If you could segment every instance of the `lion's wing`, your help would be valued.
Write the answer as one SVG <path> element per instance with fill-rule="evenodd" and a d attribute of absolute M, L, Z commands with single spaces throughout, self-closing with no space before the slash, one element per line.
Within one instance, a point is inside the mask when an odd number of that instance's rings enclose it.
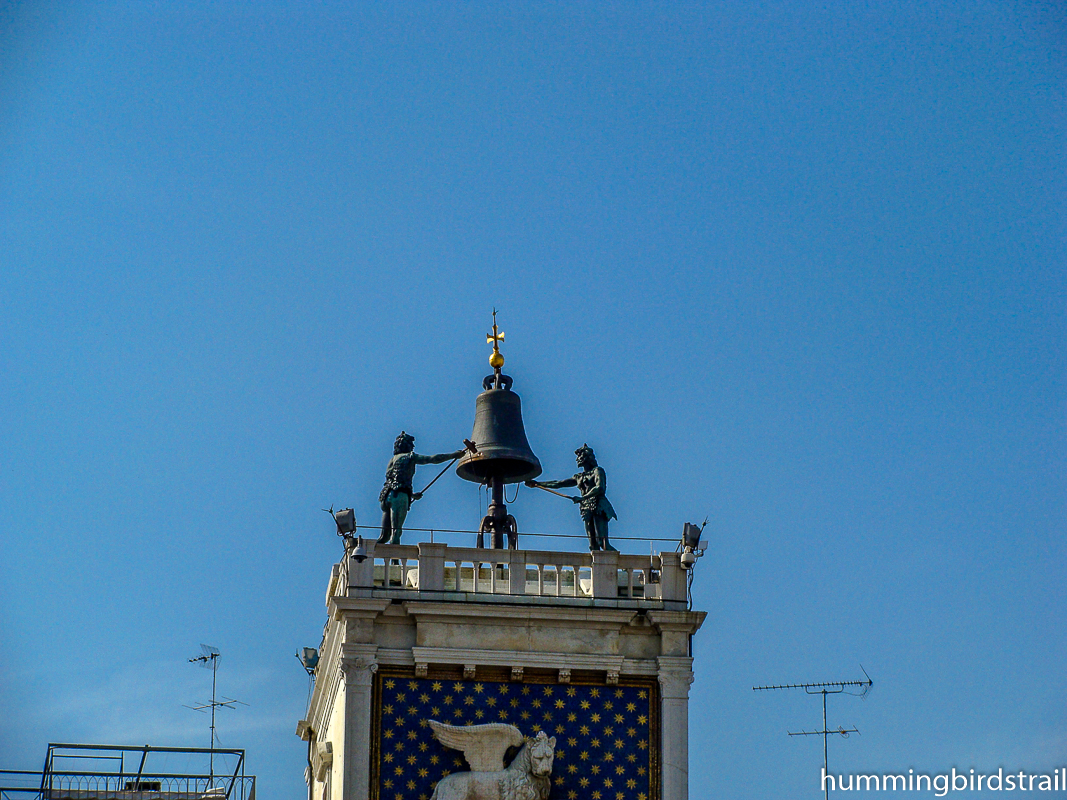
<path fill-rule="evenodd" d="M 472 772 L 490 772 L 504 770 L 503 758 L 508 748 L 521 745 L 525 739 L 517 727 L 509 724 L 499 723 L 465 726 L 454 726 L 431 720 L 427 720 L 435 736 L 446 747 L 463 751 Z"/>

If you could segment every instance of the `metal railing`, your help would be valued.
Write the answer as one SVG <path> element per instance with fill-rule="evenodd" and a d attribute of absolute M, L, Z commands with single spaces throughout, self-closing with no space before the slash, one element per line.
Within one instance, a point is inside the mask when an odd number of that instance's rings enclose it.
<path fill-rule="evenodd" d="M 244 750 L 71 744 L 48 744 L 44 769 L 39 772 L 0 769 L 0 800 L 255 800 L 255 777 L 244 774 Z M 164 754 L 173 760 L 173 756 L 184 756 L 193 761 L 203 760 L 208 768 L 202 771 L 166 772 L 148 762 L 156 754 Z M 88 761 L 93 763 L 89 769 L 78 769 L 77 764 Z M 229 762 L 225 770 L 217 770 L 213 766 Z"/>

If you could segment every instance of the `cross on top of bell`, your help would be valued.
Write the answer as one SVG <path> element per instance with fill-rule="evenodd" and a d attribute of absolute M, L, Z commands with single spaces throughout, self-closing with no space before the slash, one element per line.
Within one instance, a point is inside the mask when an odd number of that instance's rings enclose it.
<path fill-rule="evenodd" d="M 489 361 L 491 366 L 498 371 L 504 366 L 504 358 L 499 349 L 499 343 L 504 341 L 505 333 L 498 330 L 496 319 L 496 311 L 494 307 L 493 314 L 493 332 L 487 335 L 486 342 L 493 344 L 493 352 L 490 356 Z"/>

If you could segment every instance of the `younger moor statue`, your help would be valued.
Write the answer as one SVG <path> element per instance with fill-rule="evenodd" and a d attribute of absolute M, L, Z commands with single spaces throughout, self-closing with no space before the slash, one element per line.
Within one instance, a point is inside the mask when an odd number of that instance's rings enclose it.
<path fill-rule="evenodd" d="M 378 543 L 400 544 L 403 526 L 412 501 L 421 498 L 421 493 L 414 493 L 412 484 L 417 465 L 438 464 L 459 458 L 466 450 L 462 449 L 451 453 L 432 455 L 422 455 L 414 452 L 414 437 L 403 431 L 394 442 L 394 454 L 388 464 L 384 485 L 379 497 L 380 504 L 383 512 L 382 530 Z"/>
<path fill-rule="evenodd" d="M 604 469 L 598 466 L 593 450 L 584 444 L 575 451 L 577 466 L 584 470 L 570 478 L 557 481 L 525 481 L 526 486 L 550 489 L 577 487 L 581 493 L 581 497 L 571 497 L 574 502 L 579 504 L 581 514 L 589 540 L 590 550 L 616 550 L 608 541 L 608 523 L 610 519 L 617 519 L 616 513 L 606 496 L 606 475 Z"/>

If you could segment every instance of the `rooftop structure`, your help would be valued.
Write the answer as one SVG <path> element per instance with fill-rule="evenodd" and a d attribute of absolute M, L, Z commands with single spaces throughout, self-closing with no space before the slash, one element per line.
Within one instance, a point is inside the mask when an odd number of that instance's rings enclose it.
<path fill-rule="evenodd" d="M 255 776 L 245 775 L 244 751 L 236 749 L 215 749 L 49 743 L 43 771 L 0 770 L 0 800 L 255 800 Z"/>
<path fill-rule="evenodd" d="M 601 798 L 684 800 L 688 795 L 688 690 L 693 678 L 690 641 L 706 614 L 687 610 L 687 572 L 676 551 L 641 557 L 610 551 L 573 552 L 457 547 L 425 542 L 411 545 L 366 544 L 366 555 L 357 561 L 349 551 L 331 571 L 326 600 L 329 615 L 308 712 L 297 733 L 308 742 L 312 798 L 430 800 L 438 782 L 471 766 L 470 754 L 461 755 L 435 734 L 431 722 L 484 727 L 491 723 L 515 726 L 528 741 L 541 732 L 554 737 L 553 798 L 590 797 L 589 786 L 612 790 Z"/>

